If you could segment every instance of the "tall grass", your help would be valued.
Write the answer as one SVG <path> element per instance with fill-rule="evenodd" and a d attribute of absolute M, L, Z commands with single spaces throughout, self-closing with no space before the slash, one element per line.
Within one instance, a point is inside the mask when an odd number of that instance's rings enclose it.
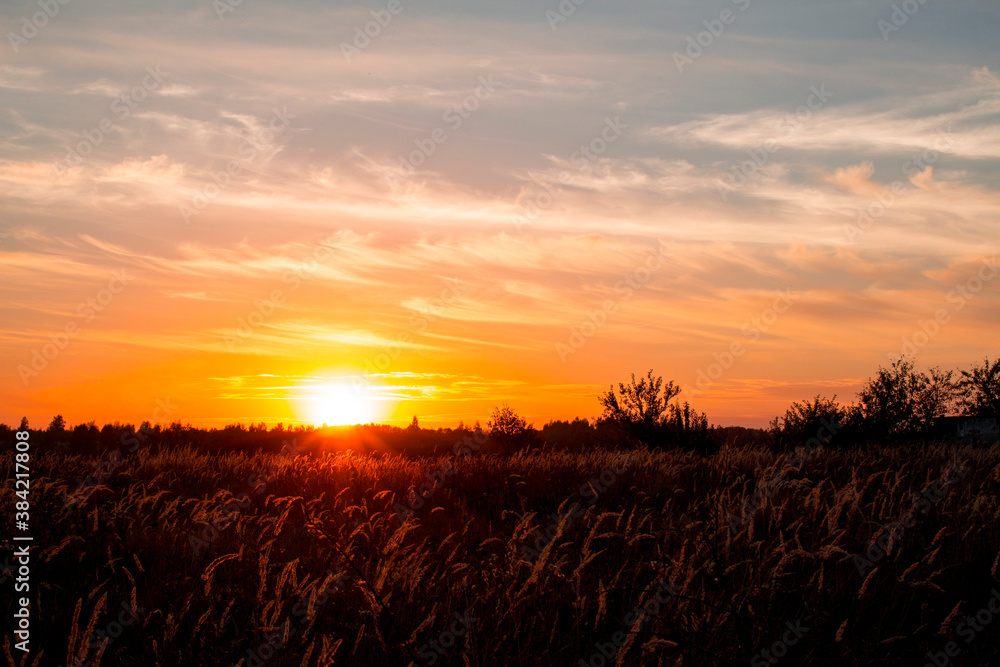
<path fill-rule="evenodd" d="M 33 462 L 32 655 L 24 664 L 158 665 L 407 665 L 415 654 L 426 664 L 489 665 L 579 665 L 618 632 L 627 633 L 617 665 L 744 665 L 781 635 L 787 621 L 801 620 L 810 630 L 781 664 L 822 665 L 917 664 L 955 638 L 955 624 L 982 607 L 1000 578 L 1000 450 L 933 444 L 884 450 L 818 451 L 798 470 L 786 468 L 784 456 L 746 444 L 705 457 L 681 452 L 477 454 L 454 462 L 455 469 L 408 519 L 397 513 L 438 460 L 332 454 L 321 457 L 203 453 L 186 447 L 136 453 L 69 513 L 62 498 L 98 464 L 98 458 L 50 454 Z M 885 554 L 861 573 L 855 561 L 957 460 L 967 471 L 912 527 L 882 539 Z M 961 646 L 963 665 L 990 664 L 1000 643 L 1000 626 Z M 656 581 L 674 581 L 676 594 L 645 623 L 624 623 L 629 612 L 650 601 Z M 477 619 L 452 646 L 432 649 L 465 610 Z M 785 480 L 748 509 L 746 501 L 784 469 Z M 586 482 L 623 465 L 605 488 L 581 494 Z M 113 627 L 125 603 L 141 610 L 134 623 Z M 538 558 L 525 559 L 523 547 L 550 533 Z M 12 516 L 15 497 L 9 486 L 0 495 L 0 510 Z M 4 647 L 9 664 L 23 664 L 7 632 Z M 12 479 L 11 457 L 4 457 L 0 470 Z M 12 613 L 13 601 L 5 595 L 4 614 Z"/>

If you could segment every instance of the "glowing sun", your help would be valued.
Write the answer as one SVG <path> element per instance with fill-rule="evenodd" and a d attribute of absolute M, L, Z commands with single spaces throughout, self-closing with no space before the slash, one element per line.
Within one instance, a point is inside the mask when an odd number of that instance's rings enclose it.
<path fill-rule="evenodd" d="M 307 412 L 309 420 L 318 425 L 324 423 L 330 426 L 351 425 L 376 421 L 381 418 L 380 402 L 368 394 L 363 387 L 357 387 L 347 384 L 330 384 L 313 387 L 307 400 Z"/>

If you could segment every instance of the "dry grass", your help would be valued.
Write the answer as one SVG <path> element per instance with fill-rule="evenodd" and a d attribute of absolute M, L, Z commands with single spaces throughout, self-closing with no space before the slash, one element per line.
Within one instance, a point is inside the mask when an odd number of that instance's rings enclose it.
<path fill-rule="evenodd" d="M 341 454 L 323 458 L 203 454 L 187 448 L 133 455 L 69 515 L 61 498 L 95 468 L 95 458 L 51 455 L 33 462 L 34 585 L 33 657 L 46 666 L 88 656 L 91 666 L 255 665 L 247 653 L 269 642 L 276 648 L 267 665 L 407 665 L 412 653 L 446 632 L 454 614 L 470 609 L 478 620 L 436 664 L 487 665 L 578 665 L 625 626 L 623 616 L 652 597 L 653 584 L 662 577 L 677 583 L 677 595 L 624 644 L 618 665 L 743 665 L 781 634 L 785 622 L 800 619 L 811 630 L 781 664 L 821 665 L 922 664 L 925 652 L 942 649 L 962 617 L 981 608 L 1000 579 L 1000 455 L 997 448 L 924 446 L 901 450 L 817 453 L 734 531 L 726 521 L 758 487 L 781 471 L 783 457 L 754 447 L 728 448 L 708 458 L 677 452 L 631 452 L 625 472 L 590 505 L 579 487 L 622 461 L 610 453 L 479 455 L 457 462 L 456 472 L 402 525 L 393 508 L 437 461 Z M 968 472 L 913 527 L 892 538 L 876 568 L 861 576 L 852 561 L 886 525 L 899 520 L 953 460 L 965 463 Z M 999 626 L 963 646 L 963 665 L 990 664 L 1000 640 Z M 92 636 L 117 618 L 125 602 L 145 610 L 111 642 Z M 557 535 L 531 563 L 521 550 L 556 521 Z M 11 516 L 15 497 L 8 486 L 0 497 L 0 509 Z M 579 501 L 583 515 L 567 521 L 567 512 Z M 246 480 L 264 473 L 255 493 Z M 0 468 L 13 477 L 8 456 Z M 5 634 L 7 660 L 14 653 Z"/>

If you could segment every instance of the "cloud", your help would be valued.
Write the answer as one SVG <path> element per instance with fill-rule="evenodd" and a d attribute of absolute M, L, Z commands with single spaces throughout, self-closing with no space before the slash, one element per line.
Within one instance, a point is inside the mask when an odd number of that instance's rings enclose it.
<path fill-rule="evenodd" d="M 871 197 L 880 192 L 884 187 L 874 183 L 870 179 L 874 172 L 874 165 L 870 162 L 863 162 L 859 164 L 837 169 L 833 175 L 827 178 L 828 181 L 838 187 L 858 195 Z"/>
<path fill-rule="evenodd" d="M 92 176 L 95 182 L 123 183 L 140 183 L 165 188 L 176 187 L 184 175 L 184 165 L 172 163 L 167 155 L 156 155 L 146 160 L 138 159 L 127 159 L 106 169 L 99 175 Z"/>
<path fill-rule="evenodd" d="M 158 95 L 169 97 L 191 97 L 197 95 L 199 90 L 191 86 L 180 84 L 167 84 L 156 91 Z"/>
<path fill-rule="evenodd" d="M 210 295 L 205 292 L 179 292 L 170 290 L 166 290 L 162 293 L 168 298 L 173 299 L 185 299 L 205 301 L 229 301 L 229 299 L 222 298 Z"/>
<path fill-rule="evenodd" d="M 911 175 L 909 180 L 914 185 L 923 190 L 931 190 L 933 187 L 933 179 L 934 175 L 932 166 L 928 166 L 926 169 L 916 174 Z"/>
<path fill-rule="evenodd" d="M 110 97 L 116 97 L 120 96 L 126 92 L 126 88 L 120 84 L 116 83 L 104 78 L 95 81 L 80 85 L 69 91 L 69 94 L 74 95 L 86 94 L 91 95 L 95 94 Z"/>
<path fill-rule="evenodd" d="M 1000 88 L 1000 78 L 987 67 L 985 65 L 984 67 L 974 70 L 973 76 L 977 82 L 987 85 L 991 85 Z"/>
<path fill-rule="evenodd" d="M 28 66 L 0 65 L 0 88 L 16 91 L 30 91 L 32 92 L 41 90 L 42 84 L 38 79 L 42 78 L 48 71 L 40 67 Z"/>
<path fill-rule="evenodd" d="M 1000 158 L 1000 127 L 995 123 L 1000 111 L 1000 91 L 978 70 L 947 92 L 938 92 L 911 97 L 838 104 L 836 93 L 828 106 L 812 111 L 805 118 L 792 115 L 793 110 L 763 109 L 737 113 L 717 114 L 675 125 L 650 128 L 646 133 L 651 139 L 686 144 L 713 144 L 738 149 L 755 148 L 773 140 L 783 149 L 819 151 L 863 150 L 886 151 L 921 151 L 932 146 L 954 155 L 975 158 Z"/>

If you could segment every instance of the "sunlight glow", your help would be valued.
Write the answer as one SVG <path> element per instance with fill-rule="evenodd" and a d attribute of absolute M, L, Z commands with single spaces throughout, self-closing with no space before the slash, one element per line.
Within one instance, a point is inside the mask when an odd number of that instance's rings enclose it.
<path fill-rule="evenodd" d="M 317 425 L 341 426 L 372 422 L 383 418 L 380 402 L 368 394 L 363 387 L 355 387 L 346 383 L 320 385 L 314 388 L 304 398 L 306 418 Z"/>

